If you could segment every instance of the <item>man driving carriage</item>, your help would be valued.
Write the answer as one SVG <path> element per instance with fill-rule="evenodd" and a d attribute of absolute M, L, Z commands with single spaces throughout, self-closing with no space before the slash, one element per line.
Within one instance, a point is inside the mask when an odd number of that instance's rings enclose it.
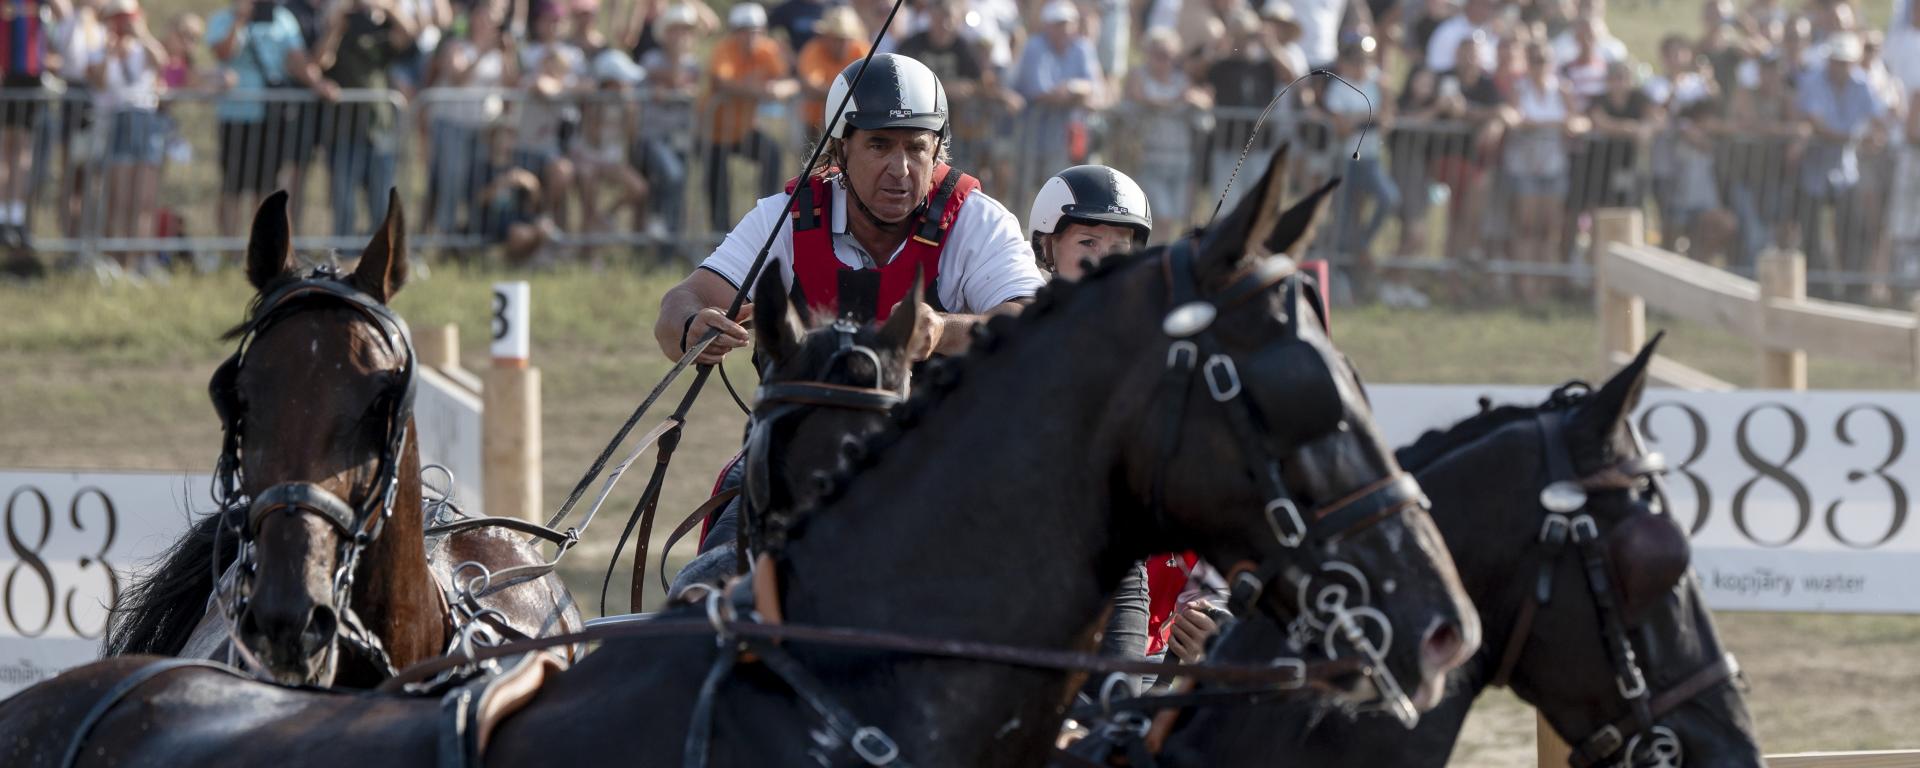
<path fill-rule="evenodd" d="M 964 351 L 969 341 L 968 328 L 993 311 L 1014 311 L 1046 283 L 1018 218 L 980 190 L 977 179 L 946 164 L 951 136 L 946 94 L 936 75 L 917 59 L 880 53 L 855 86 L 862 62 L 851 64 L 834 80 L 826 101 L 824 163 L 786 185 L 796 198 L 789 214 L 786 193 L 762 198 L 706 260 L 663 298 L 654 333 L 664 355 L 676 361 L 712 328 L 721 333 L 697 360 L 714 364 L 751 339 L 742 324 L 752 305 L 743 306 L 739 317 L 727 318 L 724 309 L 743 286 L 760 247 L 776 225 L 780 227 L 768 259 L 816 318 L 838 316 L 842 307 L 868 306 L 874 319 L 885 319 L 905 299 L 917 272 L 926 285 L 925 302 L 908 309 L 921 315 L 910 351 L 915 359 Z M 738 503 L 729 505 L 705 535 L 701 550 L 732 541 Z M 729 576 L 691 565 L 679 582 Z M 721 488 L 738 486 L 742 469 L 737 460 L 722 477 Z M 841 296 L 842 284 L 859 291 L 860 276 L 873 295 Z M 731 558 L 708 558 L 709 565 L 731 571 Z M 853 93 L 836 124 L 834 113 L 850 89 Z"/>
<path fill-rule="evenodd" d="M 849 66 L 834 81 L 826 101 L 826 122 L 835 126 L 823 139 L 825 163 L 787 184 L 796 199 L 790 216 L 785 193 L 762 198 L 697 269 L 663 297 L 654 332 L 663 354 L 674 360 L 712 328 L 721 333 L 697 361 L 714 364 L 750 339 L 739 318 L 726 318 L 724 309 L 742 285 L 761 245 L 776 226 L 780 228 L 769 257 L 806 305 L 834 316 L 843 302 L 839 288 L 850 272 L 878 278 L 878 295 L 872 298 L 874 319 L 884 319 L 906 295 L 917 269 L 927 285 L 927 302 L 911 309 L 923 317 L 913 351 L 916 358 L 965 350 L 969 327 L 991 312 L 1012 309 L 1045 284 L 1017 217 L 979 190 L 978 180 L 946 164 L 951 137 L 946 95 L 934 72 L 913 58 L 880 53 L 854 88 L 862 61 Z M 838 123 L 833 114 L 851 87 L 853 92 Z"/>

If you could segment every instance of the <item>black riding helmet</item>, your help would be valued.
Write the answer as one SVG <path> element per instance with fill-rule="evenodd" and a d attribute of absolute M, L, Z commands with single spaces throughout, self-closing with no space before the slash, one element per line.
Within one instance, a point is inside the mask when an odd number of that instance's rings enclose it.
<path fill-rule="evenodd" d="M 949 129 L 947 98 L 938 77 L 925 65 L 912 58 L 895 54 L 876 54 L 869 63 L 857 61 L 845 68 L 833 81 L 826 100 L 822 125 L 831 125 L 829 137 L 845 139 L 852 128 L 871 130 L 891 128 L 910 128 L 934 131 L 945 143 Z M 834 122 L 835 112 L 857 76 L 859 81 L 838 123 Z M 873 67 L 862 76 L 858 74 L 863 66 Z"/>
<path fill-rule="evenodd" d="M 1036 240 L 1040 235 L 1057 233 L 1065 224 L 1073 222 L 1118 225 L 1133 230 L 1135 247 L 1143 246 L 1151 234 L 1153 225 L 1150 207 L 1143 191 L 1130 177 L 1109 167 L 1098 165 L 1080 165 L 1063 170 L 1048 180 L 1036 196 L 1029 215 L 1030 238 Z"/>

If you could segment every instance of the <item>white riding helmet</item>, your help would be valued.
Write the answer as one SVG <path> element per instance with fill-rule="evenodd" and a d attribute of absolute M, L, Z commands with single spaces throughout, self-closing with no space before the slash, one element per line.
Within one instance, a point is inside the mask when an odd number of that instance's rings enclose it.
<path fill-rule="evenodd" d="M 1063 170 L 1048 180 L 1034 199 L 1029 218 L 1030 238 L 1037 239 L 1040 235 L 1057 233 L 1066 223 L 1075 222 L 1124 226 L 1133 229 L 1136 247 L 1144 245 L 1153 230 L 1151 211 L 1143 190 L 1128 176 L 1109 167 L 1098 165 L 1080 165 Z"/>
<path fill-rule="evenodd" d="M 948 136 L 948 105 L 943 86 L 930 68 L 915 59 L 895 54 L 876 54 L 871 61 L 872 69 L 862 76 L 838 123 L 834 123 L 835 112 L 864 64 L 861 60 L 850 64 L 832 81 L 826 101 L 822 125 L 832 125 L 830 138 L 845 138 L 852 128 L 871 130 L 890 128 L 913 128 L 937 132 L 944 143 Z"/>

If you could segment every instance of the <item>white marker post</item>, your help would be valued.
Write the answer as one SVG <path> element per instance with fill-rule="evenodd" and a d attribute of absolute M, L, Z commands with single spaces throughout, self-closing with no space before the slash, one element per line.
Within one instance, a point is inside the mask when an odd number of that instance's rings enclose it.
<path fill-rule="evenodd" d="M 492 294 L 490 326 L 492 364 L 487 371 L 483 393 L 484 410 L 483 419 L 485 475 L 483 493 L 488 514 L 541 521 L 541 438 L 539 369 L 530 367 L 530 285 L 524 281 L 495 283 Z"/>

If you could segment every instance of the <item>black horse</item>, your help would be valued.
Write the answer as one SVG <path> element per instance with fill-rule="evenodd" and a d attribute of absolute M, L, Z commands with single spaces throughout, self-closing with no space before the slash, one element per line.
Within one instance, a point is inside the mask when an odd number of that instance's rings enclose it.
<path fill-rule="evenodd" d="M 1685 536 L 1667 515 L 1650 479 L 1658 465 L 1646 461 L 1627 420 L 1639 399 L 1653 345 L 1591 395 L 1570 387 L 1538 407 L 1501 406 L 1424 437 L 1397 453 L 1402 465 L 1415 472 L 1435 503 L 1434 513 L 1490 635 L 1478 654 L 1457 672 L 1446 700 L 1411 732 L 1378 717 L 1351 719 L 1315 700 L 1197 710 L 1167 737 L 1159 766 L 1261 765 L 1284 753 L 1288 765 L 1444 766 L 1475 697 L 1504 673 L 1516 693 L 1541 711 L 1559 734 L 1577 747 L 1574 766 L 1760 766 L 1761 757 L 1744 699 L 1687 564 Z M 1284 630 L 1264 616 L 1241 621 L 1219 640 L 1212 658 L 1229 661 L 1257 658 L 1286 643 Z M 1581 497 L 1550 498 L 1578 478 L 1589 479 L 1584 506 L 1555 514 L 1542 504 L 1573 504 Z M 1597 561 L 1590 563 L 1572 541 L 1581 515 L 1591 518 Z M 1633 653 L 1625 666 L 1612 654 L 1608 612 L 1614 613 Z M 1621 694 L 1644 688 L 1649 708 L 1645 722 L 1633 719 L 1634 702 Z M 1555 470 L 1555 443 L 1561 445 L 1571 467 Z M 1591 565 L 1600 567 L 1600 593 L 1590 590 Z M 1536 600 L 1542 584 L 1548 585 L 1548 601 Z"/>
<path fill-rule="evenodd" d="M 852 466 L 821 493 L 819 506 L 768 528 L 754 598 L 764 620 L 782 614 L 789 629 L 840 626 L 1040 650 L 1082 647 L 1125 569 L 1150 552 L 1187 547 L 1237 575 L 1249 602 L 1291 620 L 1295 587 L 1350 569 L 1399 586 L 1364 604 L 1310 607 L 1374 617 L 1343 636 L 1375 658 L 1373 679 L 1413 681 L 1413 702 L 1437 701 L 1445 677 L 1478 643 L 1478 624 L 1416 490 L 1379 439 L 1350 369 L 1320 331 L 1317 312 L 1284 260 L 1247 255 L 1262 204 L 1245 202 L 1194 247 L 1110 260 L 1082 283 L 1051 285 L 1020 318 L 996 318 L 961 363 L 933 366 L 894 428 L 858 446 Z M 1072 674 L 1031 665 L 844 648 L 818 641 L 755 645 L 756 664 L 704 634 L 610 641 L 576 666 L 550 679 L 519 713 L 474 737 L 494 765 L 677 763 L 688 757 L 723 765 L 796 765 L 882 757 L 893 751 L 923 765 L 1032 765 L 1051 748 Z M 155 667 L 132 657 L 80 667 L 0 705 L 0 757 L 13 766 L 52 765 L 76 742 L 84 763 L 417 765 L 448 756 L 441 700 L 294 691 L 191 668 L 146 679 Z M 1264 246 L 1283 253 L 1310 228 L 1310 214 L 1282 216 Z M 689 606 L 667 613 L 661 627 L 704 627 L 708 614 Z M 1280 175 L 1271 168 L 1249 201 L 1268 201 Z M 1317 212 L 1326 189 L 1303 204 Z"/>

